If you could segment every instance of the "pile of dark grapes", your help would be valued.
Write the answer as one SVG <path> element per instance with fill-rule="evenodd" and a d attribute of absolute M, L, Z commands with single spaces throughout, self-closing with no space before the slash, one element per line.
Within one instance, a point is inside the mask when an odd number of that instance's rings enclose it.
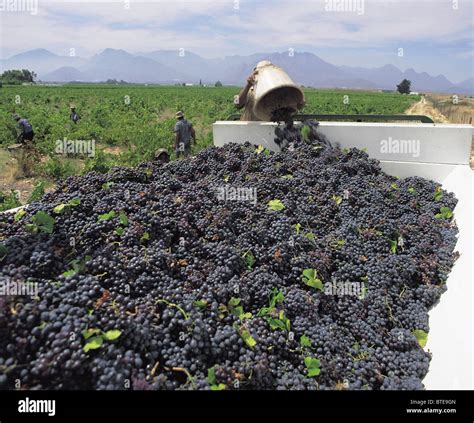
<path fill-rule="evenodd" d="M 286 122 L 291 119 L 291 116 L 297 111 L 293 108 L 289 107 L 283 107 L 272 111 L 270 120 L 273 122 Z"/>
<path fill-rule="evenodd" d="M 398 179 L 382 172 L 378 162 L 357 149 L 343 150 L 300 140 L 291 151 L 272 152 L 247 144 L 208 148 L 191 158 L 164 164 L 144 163 L 135 168 L 115 168 L 107 174 L 92 173 L 60 182 L 57 189 L 17 214 L 0 214 L 0 285 L 36 288 L 34 295 L 0 295 L 0 389 L 135 389 L 139 390 L 214 389 L 306 389 L 310 390 L 357 389 L 423 389 L 422 380 L 428 371 L 431 355 L 420 346 L 420 336 L 429 332 L 428 313 L 446 289 L 445 280 L 455 260 L 456 227 L 450 214 L 458 201 L 436 183 L 417 177 Z"/>

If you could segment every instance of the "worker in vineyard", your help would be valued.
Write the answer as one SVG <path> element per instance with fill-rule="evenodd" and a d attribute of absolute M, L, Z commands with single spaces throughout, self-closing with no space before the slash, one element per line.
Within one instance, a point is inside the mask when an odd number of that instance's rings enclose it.
<path fill-rule="evenodd" d="M 34 132 L 32 126 L 27 119 L 22 119 L 19 115 L 15 114 L 14 119 L 17 123 L 20 132 L 17 138 L 17 142 L 22 145 L 22 151 L 19 160 L 20 170 L 24 177 L 29 177 L 33 175 L 33 170 L 34 164 L 37 159 L 38 154 L 34 146 Z"/>
<path fill-rule="evenodd" d="M 163 164 L 168 163 L 170 160 L 170 156 L 167 150 L 163 148 L 161 148 L 157 150 L 154 155 L 154 160 L 156 163 Z"/>
<path fill-rule="evenodd" d="M 17 123 L 18 127 L 20 130 L 20 132 L 17 138 L 17 142 L 22 144 L 26 142 L 33 142 L 34 134 L 33 128 L 32 126 L 27 119 L 22 119 L 19 115 L 15 114 L 14 118 Z"/>
<path fill-rule="evenodd" d="M 70 108 L 71 112 L 70 115 L 70 119 L 75 125 L 80 120 L 80 116 L 78 114 L 75 109 L 75 106 L 71 106 Z"/>
<path fill-rule="evenodd" d="M 182 111 L 178 111 L 176 114 L 177 121 L 174 128 L 175 138 L 175 151 L 178 158 L 182 155 L 185 157 L 189 157 L 191 154 L 191 147 L 192 141 L 195 145 L 196 141 L 196 137 L 194 128 L 191 122 L 186 120 Z"/>
<path fill-rule="evenodd" d="M 245 108 L 241 116 L 240 120 L 245 121 L 259 121 L 260 119 L 254 114 L 253 110 L 255 102 L 255 91 L 254 87 L 258 73 L 258 68 L 265 64 L 269 64 L 269 61 L 260 61 L 254 69 L 251 74 L 247 79 L 246 84 L 239 94 L 235 99 L 235 106 L 239 109 Z"/>

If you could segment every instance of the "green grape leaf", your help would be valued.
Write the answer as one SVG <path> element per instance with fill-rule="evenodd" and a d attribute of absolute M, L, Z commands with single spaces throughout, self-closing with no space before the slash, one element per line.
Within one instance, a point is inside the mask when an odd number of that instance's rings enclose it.
<path fill-rule="evenodd" d="M 311 348 L 312 347 L 312 343 L 309 337 L 305 336 L 307 335 L 302 335 L 300 338 L 300 345 L 303 347 Z"/>
<path fill-rule="evenodd" d="M 427 342 L 428 335 L 425 331 L 417 329 L 418 330 L 413 330 L 412 333 L 416 338 L 420 346 L 423 348 L 426 346 Z"/>
<path fill-rule="evenodd" d="M 319 375 L 320 373 L 320 360 L 315 358 L 309 357 L 305 357 L 304 359 L 304 363 L 306 367 L 307 371 L 307 377 L 314 377 Z"/>
<path fill-rule="evenodd" d="M 15 213 L 14 218 L 15 221 L 19 221 L 21 218 L 22 217 L 26 214 L 26 210 L 22 209 L 19 210 Z"/>
<path fill-rule="evenodd" d="M 110 330 L 104 333 L 103 335 L 104 339 L 108 341 L 112 341 L 118 339 L 121 335 L 121 331 L 116 329 L 114 330 Z"/>
<path fill-rule="evenodd" d="M 275 200 L 270 200 L 268 203 L 268 209 L 274 211 L 280 211 L 284 209 L 285 209 L 285 205 L 278 199 L 273 199 Z"/>
<path fill-rule="evenodd" d="M 98 220 L 99 221 L 108 220 L 114 218 L 116 216 L 116 212 L 114 210 L 110 211 L 110 212 L 99 215 Z"/>
<path fill-rule="evenodd" d="M 83 348 L 83 351 L 87 353 L 90 350 L 94 350 L 100 348 L 103 344 L 103 340 L 102 336 L 93 336 L 95 337 L 90 338 Z"/>

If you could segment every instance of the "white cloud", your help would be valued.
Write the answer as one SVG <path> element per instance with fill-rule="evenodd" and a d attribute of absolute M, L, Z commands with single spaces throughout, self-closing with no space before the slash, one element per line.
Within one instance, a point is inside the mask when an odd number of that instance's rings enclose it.
<path fill-rule="evenodd" d="M 459 0 L 459 10 L 454 10 L 452 0 L 364 0 L 364 15 L 348 12 L 329 12 L 325 10 L 326 0 L 291 1 L 273 0 L 221 0 L 140 0 L 104 0 L 99 2 L 92 0 L 39 0 L 39 10 L 36 16 L 23 13 L 0 13 L 2 41 L 9 51 L 22 51 L 33 48 L 43 47 L 58 52 L 68 51 L 71 46 L 79 52 L 96 52 L 106 47 L 121 48 L 132 51 L 186 48 L 209 57 L 233 54 L 280 50 L 290 47 L 297 48 L 384 48 L 391 49 L 412 42 L 431 41 L 435 43 L 452 42 L 472 32 L 472 19 L 473 3 L 469 0 Z M 240 10 L 234 10 L 237 3 Z"/>

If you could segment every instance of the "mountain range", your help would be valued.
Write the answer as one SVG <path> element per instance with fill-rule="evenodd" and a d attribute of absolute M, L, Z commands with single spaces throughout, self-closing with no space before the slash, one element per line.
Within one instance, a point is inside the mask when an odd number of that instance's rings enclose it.
<path fill-rule="evenodd" d="M 295 52 L 291 56 L 287 53 L 258 53 L 246 56 L 233 55 L 222 58 L 207 59 L 188 51 L 161 50 L 145 53 L 132 54 L 123 50 L 108 48 L 88 59 L 77 57 L 61 56 L 44 49 L 31 50 L 0 61 L 0 72 L 10 69 L 28 69 L 37 72 L 39 81 L 48 82 L 98 82 L 110 79 L 122 80 L 133 83 L 156 83 L 160 84 L 197 83 L 213 84 L 218 80 L 227 85 L 242 85 L 254 66 L 261 60 L 269 60 L 285 69 L 296 83 L 306 86 L 325 88 L 378 89 L 393 90 L 404 77 L 412 82 L 411 90 L 421 92 L 429 91 L 473 95 L 474 91 L 474 77 L 455 85 L 443 75 L 434 76 L 424 72 L 416 72 L 413 68 L 402 71 L 394 65 L 370 68 L 345 66 L 336 66 L 311 53 Z"/>

